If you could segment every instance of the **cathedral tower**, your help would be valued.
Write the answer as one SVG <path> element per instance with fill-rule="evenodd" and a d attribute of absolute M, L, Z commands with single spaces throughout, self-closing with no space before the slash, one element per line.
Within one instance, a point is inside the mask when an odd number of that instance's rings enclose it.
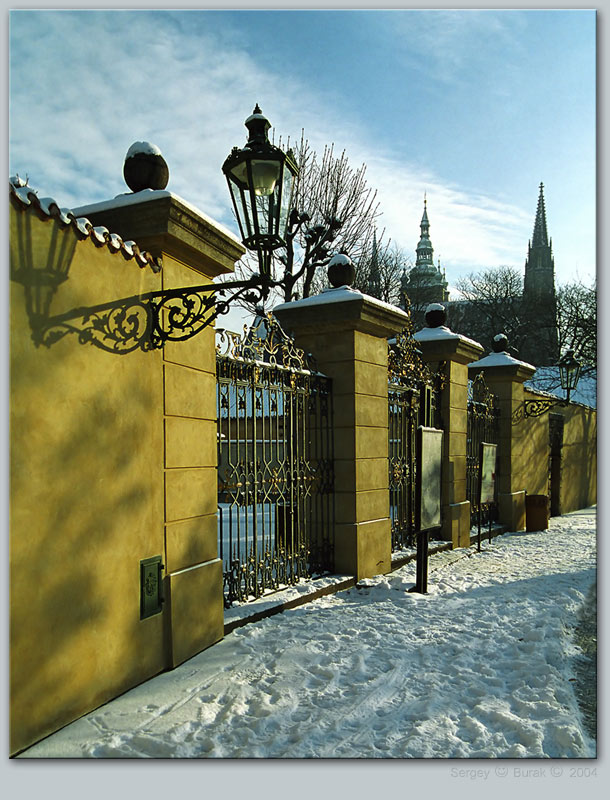
<path fill-rule="evenodd" d="M 525 264 L 523 299 L 524 310 L 531 319 L 535 329 L 534 335 L 530 336 L 521 356 L 535 365 L 548 365 L 558 363 L 558 345 L 554 261 L 552 253 L 552 241 L 548 236 L 543 184 L 541 182 L 532 240 L 528 244 L 528 252 Z"/>

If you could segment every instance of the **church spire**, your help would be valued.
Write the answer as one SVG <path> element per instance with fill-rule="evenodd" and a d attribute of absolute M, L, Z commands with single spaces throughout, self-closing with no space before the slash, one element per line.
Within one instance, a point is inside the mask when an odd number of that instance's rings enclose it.
<path fill-rule="evenodd" d="M 427 194 L 428 193 L 424 192 L 424 210 L 422 218 L 422 225 L 424 224 L 429 227 L 429 222 L 427 214 Z"/>
<path fill-rule="evenodd" d="M 545 247 L 549 245 L 547 227 L 545 205 L 543 190 L 544 184 L 541 182 L 534 228 L 532 240 L 532 247 L 536 247 L 541 246 Z"/>
<path fill-rule="evenodd" d="M 434 269 L 433 254 L 433 249 L 429 235 L 429 231 L 430 225 L 427 213 L 427 198 L 425 192 L 424 197 L 424 209 L 420 225 L 420 232 L 421 230 L 420 240 L 416 249 L 417 258 L 415 268 L 422 268 L 429 267 Z"/>
<path fill-rule="evenodd" d="M 378 245 L 376 235 L 376 229 L 374 229 L 369 278 L 369 283 L 368 292 L 373 296 L 379 298 L 381 293 L 381 282 L 379 266 L 379 262 Z"/>
<path fill-rule="evenodd" d="M 558 356 L 558 342 L 556 308 L 556 297 L 554 279 L 554 261 L 551 244 L 548 235 L 543 186 L 541 182 L 532 239 L 528 244 L 528 253 L 525 265 L 523 296 L 524 309 L 537 323 L 537 335 L 522 347 L 521 357 L 536 366 L 554 364 Z"/>

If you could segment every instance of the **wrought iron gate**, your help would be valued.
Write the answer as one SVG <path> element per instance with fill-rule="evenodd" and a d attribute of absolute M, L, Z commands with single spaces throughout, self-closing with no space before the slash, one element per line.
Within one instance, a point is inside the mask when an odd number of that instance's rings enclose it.
<path fill-rule="evenodd" d="M 416 456 L 416 433 L 419 425 L 442 428 L 439 412 L 440 394 L 444 384 L 444 365 L 440 364 L 437 372 L 433 373 L 423 361 L 413 336 L 413 326 L 411 322 L 388 344 L 388 409 L 389 483 L 392 550 L 398 551 L 415 545 Z"/>
<path fill-rule="evenodd" d="M 250 600 L 304 578 L 333 570 L 332 522 L 333 518 L 332 394 L 330 379 L 317 372 L 312 358 L 296 347 L 271 314 L 260 318 L 242 335 L 218 330 L 217 364 L 219 554 L 223 562 L 225 605 Z"/>
<path fill-rule="evenodd" d="M 499 410 L 496 397 L 489 389 L 481 372 L 474 379 L 468 381 L 467 426 L 467 453 L 466 457 L 467 499 L 470 503 L 471 526 L 478 524 L 479 516 L 479 500 L 478 487 L 480 467 L 480 442 L 487 442 L 493 444 L 499 444 Z M 481 509 L 481 522 L 486 523 L 497 518 L 497 503 Z"/>

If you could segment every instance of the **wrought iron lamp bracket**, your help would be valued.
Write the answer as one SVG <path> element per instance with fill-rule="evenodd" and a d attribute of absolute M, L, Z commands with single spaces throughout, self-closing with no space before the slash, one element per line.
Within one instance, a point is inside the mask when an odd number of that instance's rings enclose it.
<path fill-rule="evenodd" d="M 254 303 L 262 302 L 274 287 L 281 286 L 282 282 L 259 275 L 254 275 L 247 279 L 146 293 L 90 307 L 83 307 L 52 317 L 30 313 L 32 338 L 36 346 L 44 345 L 49 347 L 70 333 L 76 334 L 81 344 L 88 343 L 108 352 L 123 354 L 139 349 L 146 351 L 162 348 L 166 342 L 188 340 L 210 326 L 219 316 L 228 312 L 235 301 L 241 299 Z"/>
<path fill-rule="evenodd" d="M 567 399 L 553 398 L 554 399 L 524 400 L 512 414 L 512 424 L 518 424 L 524 419 L 530 417 L 539 417 L 550 411 L 553 407 L 565 407 L 569 405 Z"/>

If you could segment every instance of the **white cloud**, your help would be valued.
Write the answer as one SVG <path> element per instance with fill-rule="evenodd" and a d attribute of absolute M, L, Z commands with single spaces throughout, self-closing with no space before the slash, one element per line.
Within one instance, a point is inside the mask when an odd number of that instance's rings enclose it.
<path fill-rule="evenodd" d="M 227 215 L 230 203 L 220 167 L 233 145 L 245 143 L 247 131 L 242 125 L 257 101 L 279 130 L 298 132 L 315 118 L 313 112 L 301 113 L 299 109 L 318 107 L 307 87 L 292 84 L 292 89 L 299 98 L 299 107 L 285 101 L 286 78 L 269 72 L 244 52 L 233 48 L 200 26 L 182 32 L 169 14 L 153 15 L 124 12 L 110 14 L 94 12 L 19 13 L 12 22 L 11 172 L 29 173 L 32 185 L 40 188 L 42 193 L 54 195 L 63 205 L 77 205 L 101 200 L 127 190 L 122 179 L 122 165 L 126 151 L 135 140 L 149 140 L 160 147 L 170 167 L 170 188 L 214 215 Z M 312 138 L 323 139 L 332 127 L 331 114 L 322 114 L 325 124 L 317 126 Z"/>
<path fill-rule="evenodd" d="M 413 257 L 418 238 L 424 191 L 428 193 L 432 241 L 451 281 L 462 272 L 500 264 L 522 265 L 534 215 L 485 195 L 470 195 L 430 169 L 383 155 L 369 137 L 365 117 L 340 115 L 326 99 L 290 75 L 289 64 L 281 73 L 269 71 L 264 58 L 254 59 L 242 48 L 243 32 L 213 25 L 214 19 L 196 11 L 194 16 L 170 12 L 20 12 L 11 14 L 11 173 L 29 174 L 32 185 L 64 206 L 77 206 L 103 200 L 127 190 L 122 178 L 123 159 L 131 143 L 142 139 L 159 145 L 170 167 L 170 189 L 236 231 L 221 166 L 232 146 L 245 143 L 243 122 L 257 101 L 282 137 L 298 137 L 302 127 L 316 150 L 334 141 L 338 152 L 345 148 L 352 166 L 367 163 L 368 184 L 377 189 L 383 215 L 380 226 Z M 471 34 L 484 28 L 498 36 L 511 36 L 516 20 L 506 28 L 495 15 L 484 13 L 442 12 L 431 16 L 417 16 L 413 47 L 427 50 L 435 59 L 446 53 L 438 69 L 450 70 L 467 55 Z"/>
<path fill-rule="evenodd" d="M 435 253 L 435 261 L 440 257 L 450 279 L 466 271 L 474 271 L 503 264 L 523 265 L 533 217 L 517 207 L 483 195 L 470 195 L 456 187 L 448 185 L 431 170 L 424 170 L 413 164 L 399 163 L 392 159 L 376 155 L 367 159 L 367 177 L 370 185 L 377 188 L 383 214 L 379 227 L 385 227 L 388 235 L 414 259 L 420 232 L 424 193 L 427 194 L 431 238 Z"/>

